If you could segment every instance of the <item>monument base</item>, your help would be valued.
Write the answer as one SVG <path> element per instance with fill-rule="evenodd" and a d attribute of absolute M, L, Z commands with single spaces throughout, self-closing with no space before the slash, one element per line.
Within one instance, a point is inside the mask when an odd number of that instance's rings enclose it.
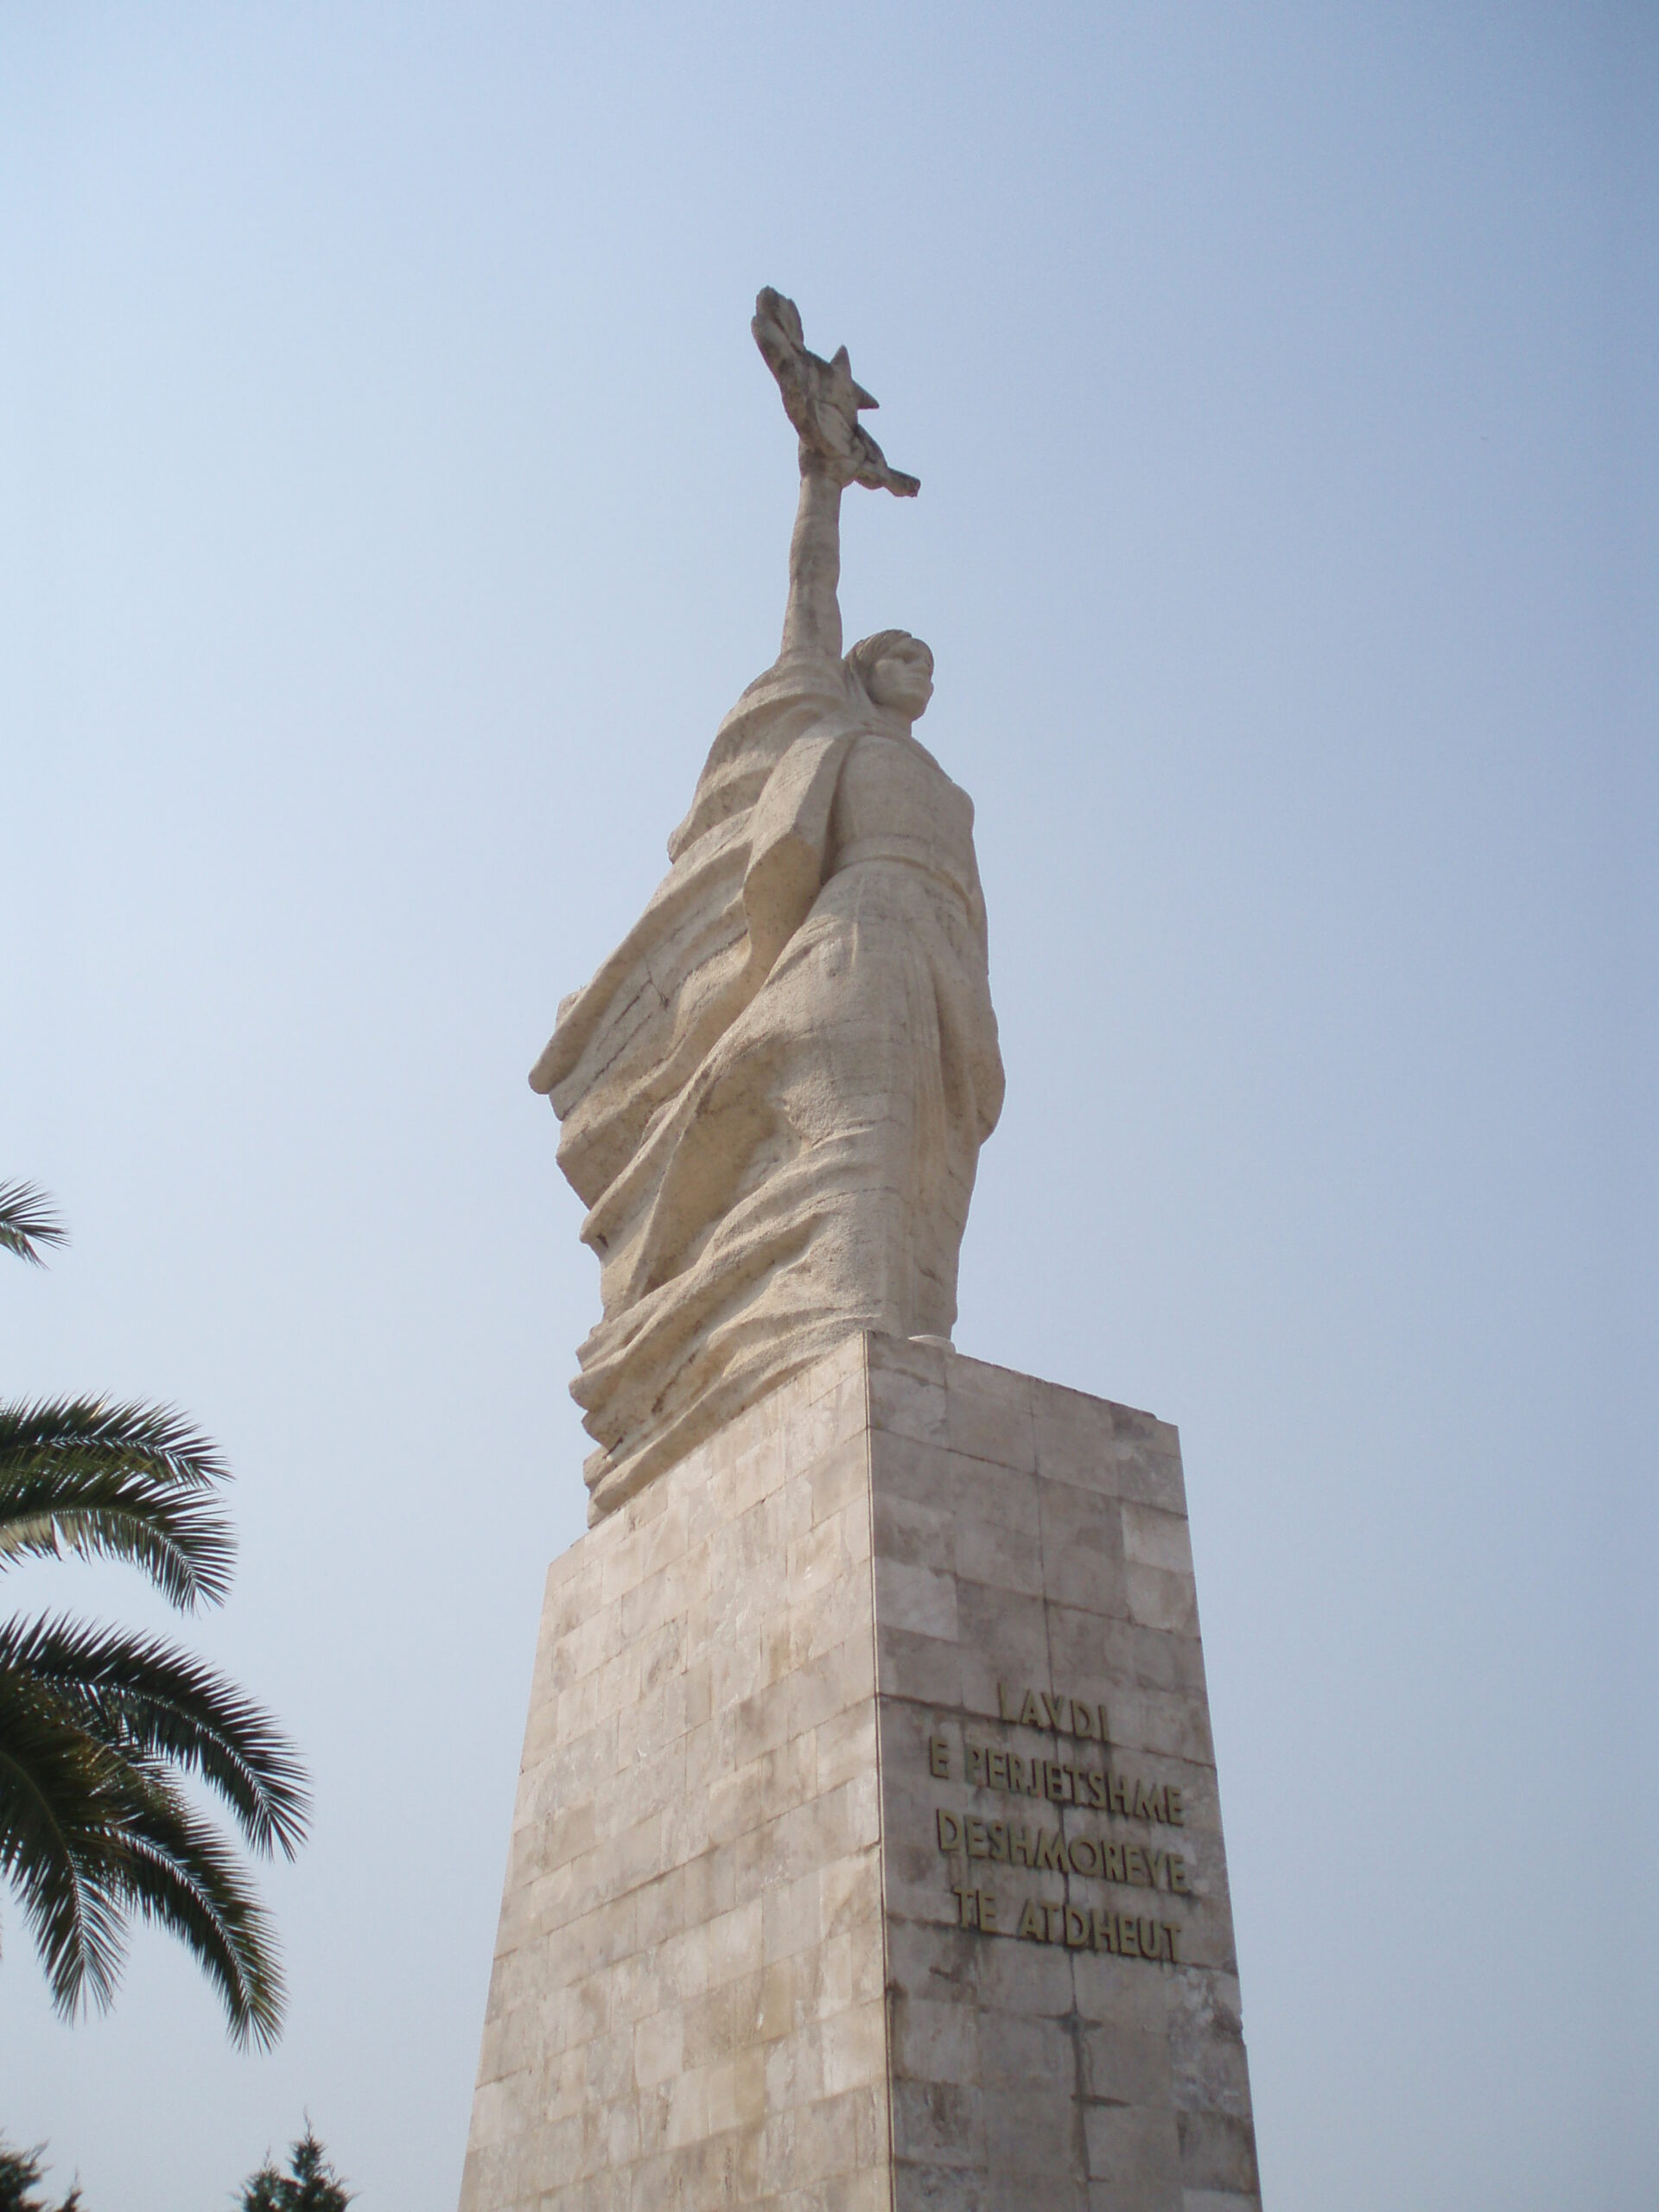
<path fill-rule="evenodd" d="M 1147 1415 L 918 1343 L 858 1336 L 729 1423 L 585 1535 L 550 1569 L 463 2186 L 461 2212 L 639 2212 L 764 2204 L 798 2212 L 1260 2212 L 1223 1841 L 1176 1433 Z"/>

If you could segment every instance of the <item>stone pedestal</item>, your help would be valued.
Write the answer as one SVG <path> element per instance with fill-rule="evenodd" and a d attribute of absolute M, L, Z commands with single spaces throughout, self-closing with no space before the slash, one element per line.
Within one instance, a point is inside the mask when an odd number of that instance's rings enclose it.
<path fill-rule="evenodd" d="M 1147 1415 L 920 1344 L 856 1337 L 747 1411 L 588 1533 L 550 1571 L 461 2201 L 462 2212 L 640 2212 L 753 2205 L 807 2212 L 1243 2212 L 1260 2206 L 1231 1922 L 1176 1432 Z"/>

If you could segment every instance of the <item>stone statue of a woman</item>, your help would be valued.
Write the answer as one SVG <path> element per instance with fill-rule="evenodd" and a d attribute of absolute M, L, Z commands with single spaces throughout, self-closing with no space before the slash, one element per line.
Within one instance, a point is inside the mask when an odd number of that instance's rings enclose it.
<path fill-rule="evenodd" d="M 781 655 L 722 721 L 685 819 L 668 843 L 671 867 L 637 925 L 586 988 L 569 999 L 531 1079 L 562 1119 L 559 1164 L 589 1209 L 582 1236 L 601 1258 L 603 1317 L 582 1346 L 574 1392 L 599 1447 L 587 1465 L 591 1518 L 607 1512 L 724 1420 L 855 1331 L 947 1338 L 956 1318 L 957 1264 L 981 1145 L 997 1122 L 1004 1084 L 988 979 L 986 919 L 972 840 L 973 805 L 912 732 L 931 694 L 932 654 L 906 632 L 883 631 L 842 654 L 838 599 L 840 498 L 852 481 L 912 496 L 918 482 L 891 469 L 856 416 L 875 403 L 853 382 L 844 349 L 828 363 L 805 351 L 794 304 L 767 289 L 758 301 L 753 330 L 798 433 L 801 486 Z"/>

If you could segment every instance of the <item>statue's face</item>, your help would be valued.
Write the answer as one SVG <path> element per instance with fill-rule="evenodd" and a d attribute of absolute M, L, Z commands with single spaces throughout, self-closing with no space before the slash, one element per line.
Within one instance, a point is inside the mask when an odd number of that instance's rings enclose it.
<path fill-rule="evenodd" d="M 932 695 L 933 658 L 929 649 L 918 639 L 908 639 L 886 651 L 871 672 L 868 689 L 875 703 L 912 720 L 923 714 Z"/>

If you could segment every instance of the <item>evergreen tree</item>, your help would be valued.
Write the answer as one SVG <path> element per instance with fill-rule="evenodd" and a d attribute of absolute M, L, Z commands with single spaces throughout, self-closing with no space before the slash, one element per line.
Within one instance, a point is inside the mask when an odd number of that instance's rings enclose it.
<path fill-rule="evenodd" d="M 78 2183 L 72 2187 L 68 2196 L 54 2207 L 35 2192 L 42 2178 L 41 2145 L 28 2152 L 13 2151 L 0 2138 L 0 2212 L 79 2212 L 81 2200 Z"/>
<path fill-rule="evenodd" d="M 290 2147 L 289 2173 L 283 2176 L 268 2162 L 244 2184 L 236 2212 L 345 2212 L 353 2197 L 332 2167 L 308 2117 L 303 2136 Z"/>

